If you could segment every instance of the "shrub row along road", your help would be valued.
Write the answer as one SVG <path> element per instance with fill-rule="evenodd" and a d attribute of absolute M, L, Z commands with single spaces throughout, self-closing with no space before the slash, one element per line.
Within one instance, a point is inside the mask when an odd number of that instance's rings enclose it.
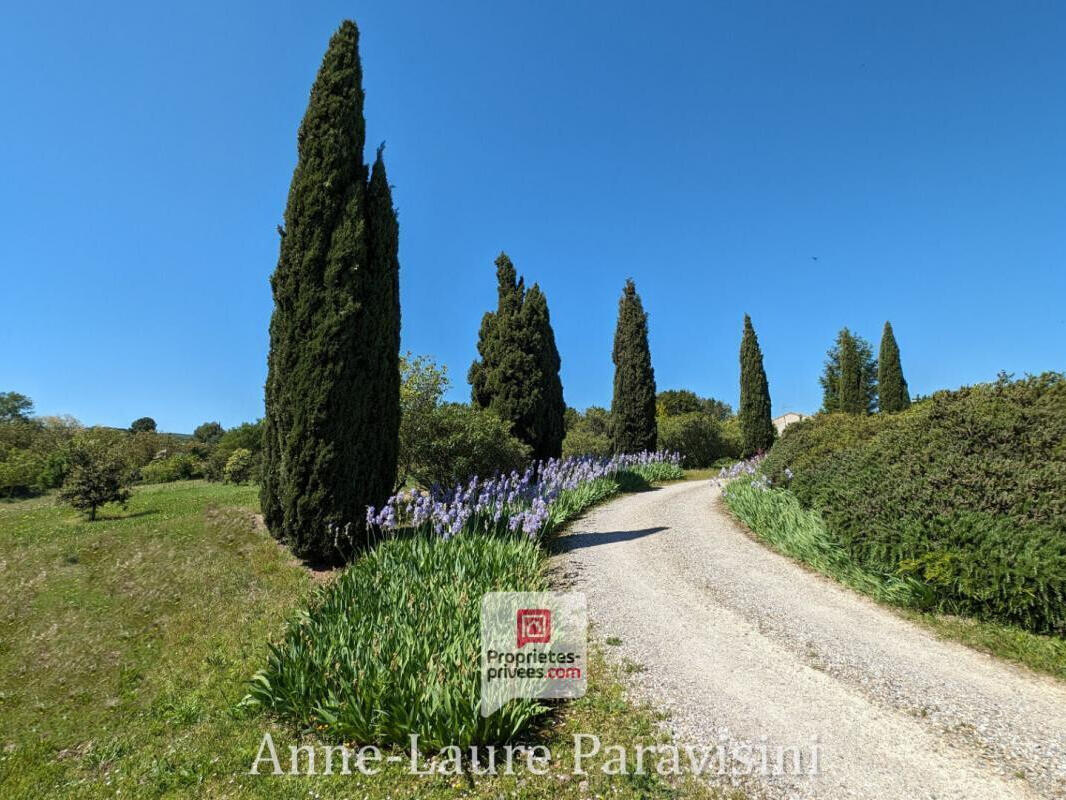
<path fill-rule="evenodd" d="M 957 644 L 942 641 L 872 601 L 815 574 L 753 541 L 721 508 L 718 490 L 701 480 L 623 497 L 592 512 L 558 540 L 555 566 L 561 582 L 587 594 L 595 634 L 628 670 L 633 692 L 669 714 L 668 724 L 680 744 L 768 747 L 773 767 L 776 747 L 802 747 L 805 760 L 817 738 L 821 773 L 815 777 L 791 775 L 735 779 L 755 796 L 830 798 L 991 798 L 1066 797 L 1066 687 Z"/>

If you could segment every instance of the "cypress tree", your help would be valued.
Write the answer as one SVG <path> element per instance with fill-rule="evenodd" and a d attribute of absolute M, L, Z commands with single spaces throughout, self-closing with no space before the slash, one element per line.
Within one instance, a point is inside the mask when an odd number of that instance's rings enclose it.
<path fill-rule="evenodd" d="M 473 363 L 468 373 L 473 404 L 490 410 L 510 425 L 514 435 L 531 447 L 535 458 L 559 457 L 561 451 L 565 407 L 559 375 L 560 360 L 551 326 L 546 297 L 536 284 L 527 291 L 508 256 L 502 252 L 496 260 L 498 291 L 497 310 L 484 314 L 479 332 L 478 351 L 481 358 Z"/>
<path fill-rule="evenodd" d="M 298 159 L 290 188 L 277 267 L 271 279 L 275 307 L 270 326 L 261 503 L 268 528 L 300 557 L 332 563 L 343 561 L 366 543 L 365 508 L 386 500 L 395 479 L 399 404 L 398 341 L 399 330 L 397 225 L 380 150 L 371 177 L 364 161 L 365 127 L 357 27 L 346 20 L 332 38 L 313 86 L 298 136 Z"/>
<path fill-rule="evenodd" d="M 615 453 L 631 453 L 655 450 L 657 445 L 656 388 L 649 346 L 647 317 L 633 281 L 628 279 L 620 301 L 612 358 L 615 368 L 613 396 L 611 412 L 612 445 Z"/>
<path fill-rule="evenodd" d="M 524 322 L 536 359 L 539 403 L 534 415 L 536 422 L 533 432 L 535 440 L 532 444 L 534 457 L 543 459 L 560 457 L 565 430 L 564 420 L 566 409 L 560 375 L 561 361 L 556 344 L 546 298 L 536 282 L 527 293 L 523 307 Z"/>
<path fill-rule="evenodd" d="M 878 362 L 878 375 L 879 411 L 892 413 L 906 409 L 911 404 L 907 383 L 903 375 L 898 347 L 891 324 L 886 320 L 881 341 Z"/>
<path fill-rule="evenodd" d="M 845 328 L 841 330 L 833 347 L 829 349 L 823 373 L 820 380 L 823 390 L 823 410 L 830 412 L 840 412 L 860 414 L 872 413 L 877 404 L 878 365 L 869 342 Z"/>
<path fill-rule="evenodd" d="M 740 400 L 738 418 L 742 436 L 743 454 L 749 456 L 768 450 L 773 443 L 776 432 L 772 422 L 771 403 L 761 350 L 749 316 L 744 316 L 744 327 L 740 351 Z"/>

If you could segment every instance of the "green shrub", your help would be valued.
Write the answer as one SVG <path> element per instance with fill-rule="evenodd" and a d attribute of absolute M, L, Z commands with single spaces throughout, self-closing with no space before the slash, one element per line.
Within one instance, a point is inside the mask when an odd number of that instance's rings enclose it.
<path fill-rule="evenodd" d="M 593 456 L 601 458 L 610 457 L 613 453 L 613 447 L 610 435 L 610 412 L 603 407 L 591 406 L 583 413 L 568 408 L 566 420 L 566 433 L 563 443 L 562 458 L 585 456 Z"/>
<path fill-rule="evenodd" d="M 870 440 L 885 424 L 891 424 L 893 419 L 886 416 L 868 416 L 838 412 L 834 413 L 821 413 L 788 426 L 776 441 L 760 467 L 776 487 L 789 482 L 784 472 L 787 467 L 797 478 L 792 490 L 797 491 L 814 469 L 819 468 L 845 451 L 859 446 Z"/>
<path fill-rule="evenodd" d="M 425 437 L 419 442 L 412 455 L 411 476 L 424 486 L 440 485 L 445 486 L 463 482 L 475 475 L 486 476 L 522 468 L 529 461 L 530 449 L 511 435 L 508 425 L 492 412 L 465 404 L 445 403 L 436 407 L 429 416 Z"/>
<path fill-rule="evenodd" d="M 711 415 L 701 412 L 692 412 L 669 416 L 660 416 L 658 420 L 658 449 L 679 453 L 682 458 L 682 466 L 689 469 L 707 467 L 726 454 L 726 447 L 722 438 L 719 424 Z"/>
<path fill-rule="evenodd" d="M 1032 631 L 1065 633 L 1061 611 L 1066 568 L 1062 555 L 1066 540 L 1066 378 L 1050 373 L 1013 382 L 1005 377 L 994 383 L 937 393 L 902 412 L 870 418 L 823 415 L 790 427 L 765 462 L 766 473 L 780 486 L 786 465 L 796 474 L 790 486 L 804 506 L 820 511 L 833 538 L 863 567 L 878 572 L 898 572 L 920 576 L 937 590 L 941 608 L 1024 625 Z"/>
<path fill-rule="evenodd" d="M 151 462 L 139 470 L 141 480 L 145 483 L 162 483 L 195 478 L 202 476 L 202 463 L 189 454 L 181 453 Z"/>
<path fill-rule="evenodd" d="M 486 719 L 480 713 L 480 604 L 483 593 L 495 591 L 541 591 L 547 588 L 539 545 L 525 537 L 503 538 L 465 532 L 450 540 L 425 536 L 387 540 L 350 567 L 324 591 L 307 613 L 293 621 L 280 644 L 272 646 L 267 667 L 252 680 L 251 701 L 334 742 L 409 746 L 408 734 L 417 733 L 426 748 L 504 742 L 521 733 L 544 708 L 536 700 L 514 699 Z"/>
<path fill-rule="evenodd" d="M 743 451 L 743 439 L 740 427 L 739 418 L 732 416 L 720 424 L 720 433 L 722 441 L 722 458 L 738 459 L 742 457 Z"/>
<path fill-rule="evenodd" d="M 251 480 L 254 466 L 254 456 L 250 450 L 243 448 L 238 448 L 232 452 L 226 462 L 223 472 L 224 479 L 227 483 L 242 484 Z"/>

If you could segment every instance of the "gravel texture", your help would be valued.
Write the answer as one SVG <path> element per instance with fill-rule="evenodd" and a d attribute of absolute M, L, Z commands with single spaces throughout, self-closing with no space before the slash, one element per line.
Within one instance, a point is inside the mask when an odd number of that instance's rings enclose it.
<path fill-rule="evenodd" d="M 620 497 L 579 520 L 557 540 L 554 564 L 558 580 L 587 595 L 594 636 L 627 673 L 633 694 L 667 713 L 667 725 L 681 745 L 768 748 L 772 771 L 778 747 L 801 747 L 805 774 L 814 741 L 820 755 L 819 774 L 747 776 L 742 763 L 732 760 L 723 780 L 769 798 L 925 798 L 969 800 L 1042 797 L 1066 798 L 1066 686 L 954 643 L 943 641 L 875 603 L 757 544 L 723 509 L 717 488 L 702 480 Z"/>

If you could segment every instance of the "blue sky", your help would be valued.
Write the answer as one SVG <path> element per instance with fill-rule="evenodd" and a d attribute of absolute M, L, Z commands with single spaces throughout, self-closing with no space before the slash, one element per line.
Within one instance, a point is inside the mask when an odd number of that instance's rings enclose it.
<path fill-rule="evenodd" d="M 823 353 L 844 324 L 877 343 L 885 318 L 895 327 L 912 393 L 988 380 L 1002 369 L 1019 373 L 1066 368 L 1066 5 L 1050 2 L 860 4 L 845 2 L 465 3 L 14 4 L 0 29 L 0 146 L 5 174 L 0 182 L 0 389 L 30 394 L 40 413 L 70 413 L 87 423 L 123 425 L 149 414 L 166 430 L 185 431 L 210 418 L 229 426 L 261 415 L 272 273 L 300 119 L 328 37 L 347 16 L 361 26 L 369 148 L 383 140 L 400 219 L 403 347 L 447 363 L 461 400 L 481 314 L 495 303 L 493 257 L 505 248 L 527 280 L 545 288 L 562 357 L 565 394 L 569 405 L 610 404 L 610 354 L 617 303 L 625 277 L 633 276 L 650 316 L 652 354 L 659 388 L 686 387 L 736 404 L 741 319 L 750 312 L 763 347 L 775 412 L 816 410 Z"/>

